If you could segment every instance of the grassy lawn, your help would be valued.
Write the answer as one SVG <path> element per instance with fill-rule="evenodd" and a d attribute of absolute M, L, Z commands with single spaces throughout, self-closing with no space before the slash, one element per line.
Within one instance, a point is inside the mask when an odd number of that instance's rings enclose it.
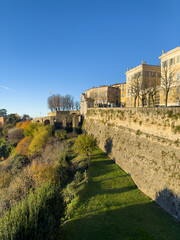
<path fill-rule="evenodd" d="M 107 240 L 105 239 L 112 240 L 116 239 L 125 240 L 149 240 L 153 239 L 162 240 L 180 240 L 180 224 L 175 221 L 171 216 L 164 211 L 153 201 L 139 190 L 137 188 L 132 179 L 100 150 L 96 150 L 91 166 L 88 171 L 88 182 L 78 197 L 75 198 L 68 208 L 73 208 L 73 212 L 71 215 L 69 220 L 63 225 L 63 234 L 62 239 L 67 240 Z"/>

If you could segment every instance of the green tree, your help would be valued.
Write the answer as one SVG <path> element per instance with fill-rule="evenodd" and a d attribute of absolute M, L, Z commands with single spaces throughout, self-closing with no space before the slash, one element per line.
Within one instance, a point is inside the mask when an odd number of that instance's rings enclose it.
<path fill-rule="evenodd" d="M 81 135 L 79 135 L 78 138 L 77 137 L 74 144 L 74 148 L 75 152 L 86 157 L 89 161 L 90 164 L 90 160 L 93 152 L 96 148 L 97 147 L 97 143 L 96 139 L 91 136 L 92 135 L 86 134 L 88 135 L 83 134 Z"/>
<path fill-rule="evenodd" d="M 0 109 L 0 117 L 7 117 L 7 110 L 5 109 Z"/>
<path fill-rule="evenodd" d="M 19 115 L 17 114 L 11 114 L 7 115 L 7 120 L 8 118 L 7 123 L 10 124 L 16 124 L 20 119 Z"/>

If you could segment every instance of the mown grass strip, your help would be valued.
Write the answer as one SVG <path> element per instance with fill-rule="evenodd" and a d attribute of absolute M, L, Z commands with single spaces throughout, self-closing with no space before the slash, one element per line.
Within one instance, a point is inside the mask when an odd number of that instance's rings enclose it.
<path fill-rule="evenodd" d="M 127 174 L 105 155 L 101 150 L 96 150 L 92 163 L 88 171 L 88 182 L 80 193 L 71 204 L 71 209 L 73 203 L 73 213 L 71 213 L 70 218 L 63 226 L 63 239 L 66 240 L 110 240 L 114 239 L 127 240 L 180 240 L 180 224 L 175 221 L 172 217 L 163 210 L 153 201 L 139 190 L 134 183 L 129 175 Z"/>

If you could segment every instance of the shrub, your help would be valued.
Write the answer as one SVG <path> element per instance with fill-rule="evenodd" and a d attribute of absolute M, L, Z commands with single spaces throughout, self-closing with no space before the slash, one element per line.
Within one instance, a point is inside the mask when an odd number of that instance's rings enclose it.
<path fill-rule="evenodd" d="M 3 133 L 5 135 L 7 135 L 8 131 L 15 126 L 13 125 L 15 124 L 6 124 L 3 128 L 2 134 Z"/>
<path fill-rule="evenodd" d="M 20 122 L 16 123 L 16 128 L 20 128 L 22 124 L 23 123 Z"/>
<path fill-rule="evenodd" d="M 36 185 L 40 185 L 47 182 L 54 183 L 59 181 L 59 176 L 57 171 L 57 167 L 52 163 L 45 162 L 43 163 L 39 161 L 33 161 L 33 162 L 29 168 L 28 171 L 32 173 L 29 175 L 31 175 L 33 180 L 35 184 Z"/>
<path fill-rule="evenodd" d="M 72 201 L 73 199 L 77 194 L 77 187 L 74 181 L 70 183 L 69 183 L 63 191 L 63 197 L 65 202 L 68 203 Z"/>
<path fill-rule="evenodd" d="M 30 136 L 28 137 L 26 137 L 19 142 L 16 148 L 16 153 L 21 155 L 24 156 L 28 156 L 28 149 L 32 141 L 32 137 Z"/>
<path fill-rule="evenodd" d="M 1 170 L 0 175 L 0 189 L 4 188 L 9 186 L 12 176 L 11 174 L 5 171 L 2 172 Z"/>
<path fill-rule="evenodd" d="M 74 177 L 74 180 L 76 184 L 77 186 L 83 179 L 84 178 L 83 173 L 82 173 L 79 171 L 77 171 Z"/>
<path fill-rule="evenodd" d="M 36 123 L 30 123 L 28 124 L 24 127 L 24 134 L 26 137 L 31 136 L 33 137 L 35 132 L 36 130 L 37 132 L 38 127 L 43 125 Z"/>
<path fill-rule="evenodd" d="M 67 161 L 67 157 L 66 153 L 61 153 L 58 160 L 57 171 L 60 179 L 61 185 L 66 182 L 68 178 L 70 173 L 69 170 L 69 165 Z"/>
<path fill-rule="evenodd" d="M 22 123 L 20 128 L 24 129 L 28 127 L 27 126 L 31 123 L 31 120 L 27 120 L 23 122 Z"/>
<path fill-rule="evenodd" d="M 14 174 L 18 174 L 16 173 L 20 171 L 18 170 L 20 170 L 24 167 L 29 163 L 29 159 L 27 157 L 19 155 L 15 155 L 11 163 L 12 164 L 12 168 L 11 172 Z"/>
<path fill-rule="evenodd" d="M 66 130 L 62 129 L 60 130 L 56 130 L 55 132 L 55 136 L 59 139 L 65 139 L 67 137 L 67 133 Z"/>
<path fill-rule="evenodd" d="M 50 184 L 45 184 L 35 190 L 36 191 L 29 194 L 27 199 L 24 199 L 19 203 L 13 206 L 10 211 L 5 213 L 0 220 L 0 239 L 8 239 L 19 240 L 32 239 L 36 240 L 45 239 L 57 239 L 59 234 L 58 234 L 60 222 L 61 216 L 62 218 L 64 208 L 62 199 L 60 193 L 60 189 Z"/>
<path fill-rule="evenodd" d="M 180 125 L 178 125 L 174 127 L 174 133 L 177 134 L 175 133 L 180 133 Z"/>
<path fill-rule="evenodd" d="M 13 147 L 11 143 L 7 142 L 3 142 L 0 147 L 0 158 L 3 159 L 1 158 L 5 159 L 8 158 L 11 153 L 11 152 L 13 149 Z"/>
<path fill-rule="evenodd" d="M 81 155 L 83 155 L 89 159 L 90 159 L 92 154 L 95 149 L 96 149 L 97 145 L 96 139 L 94 139 L 91 135 L 87 134 L 88 135 L 83 134 L 81 135 L 79 135 L 78 138 L 77 137 L 74 144 L 74 148 L 75 152 Z"/>
<path fill-rule="evenodd" d="M 8 132 L 8 137 L 9 141 L 13 144 L 17 144 L 18 143 L 24 138 L 23 129 L 17 128 L 15 128 L 11 130 Z"/>
<path fill-rule="evenodd" d="M 137 130 L 136 133 L 137 136 L 141 135 L 141 131 L 139 130 Z"/>
<path fill-rule="evenodd" d="M 34 135 L 34 137 L 29 147 L 29 154 L 32 155 L 40 155 L 42 152 L 44 146 L 47 142 L 48 140 L 52 135 L 52 127 L 49 125 L 45 126 L 39 126 L 37 130 L 35 130 Z"/>
<path fill-rule="evenodd" d="M 83 174 L 78 171 L 77 171 L 74 177 L 74 180 L 66 186 L 66 187 L 63 191 L 64 202 L 65 201 L 67 203 L 71 202 L 73 199 L 77 194 L 79 190 L 78 191 L 78 186 L 79 184 L 84 178 Z"/>

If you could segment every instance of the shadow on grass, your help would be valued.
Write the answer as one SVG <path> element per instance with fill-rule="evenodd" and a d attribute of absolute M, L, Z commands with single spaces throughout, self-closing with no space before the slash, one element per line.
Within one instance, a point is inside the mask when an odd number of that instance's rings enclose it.
<path fill-rule="evenodd" d="M 129 177 L 129 175 L 128 174 L 124 174 L 124 175 L 110 178 L 105 178 L 102 180 L 92 180 L 92 182 L 102 182 L 110 180 L 122 178 Z"/>
<path fill-rule="evenodd" d="M 98 195 L 115 194 L 120 194 L 131 191 L 137 189 L 137 187 L 133 185 L 133 186 L 124 187 L 120 188 L 116 188 L 108 189 L 106 190 L 101 188 L 101 184 L 98 183 L 97 182 L 95 186 L 92 181 L 91 184 L 89 184 L 86 191 L 88 195 L 88 198 L 90 198 L 98 194 Z M 84 196 L 81 197 L 84 198 Z M 87 200 L 87 195 L 86 198 Z"/>
<path fill-rule="evenodd" d="M 96 213 L 77 219 L 73 219 L 65 224 L 63 231 L 63 239 L 66 240 L 107 240 L 148 240 L 179 240 L 180 232 L 180 225 L 171 217 L 165 212 L 161 209 L 153 202 L 150 203 L 130 206 L 114 210 L 110 210 L 96 214 Z"/>

